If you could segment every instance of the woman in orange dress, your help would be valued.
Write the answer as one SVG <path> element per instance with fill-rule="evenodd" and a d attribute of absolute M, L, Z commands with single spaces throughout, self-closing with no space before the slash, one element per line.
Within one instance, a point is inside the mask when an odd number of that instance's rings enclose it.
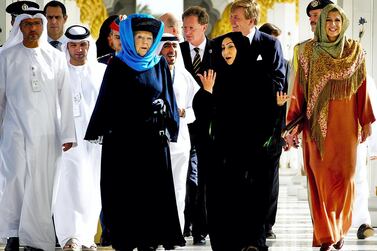
<path fill-rule="evenodd" d="M 299 67 L 296 76 L 292 95 L 296 97 L 290 105 L 287 117 L 287 124 L 305 112 L 305 118 L 299 127 L 291 136 L 295 137 L 302 130 L 302 140 L 304 160 L 304 166 L 308 177 L 309 199 L 313 224 L 313 246 L 320 247 L 321 251 L 331 250 L 332 245 L 336 250 L 342 248 L 345 236 L 351 227 L 352 206 L 354 199 L 354 180 L 356 161 L 356 148 L 358 143 L 364 141 L 371 133 L 371 124 L 375 119 L 368 95 L 366 91 L 366 77 L 365 54 L 359 43 L 354 40 L 346 38 L 344 34 L 348 26 L 349 22 L 342 9 L 337 5 L 329 4 L 322 11 L 315 32 L 315 39 L 307 43 L 299 56 Z"/>

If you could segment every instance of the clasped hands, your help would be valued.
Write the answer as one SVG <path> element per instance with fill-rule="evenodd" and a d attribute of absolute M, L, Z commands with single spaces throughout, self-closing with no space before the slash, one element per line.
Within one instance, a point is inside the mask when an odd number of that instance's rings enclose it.
<path fill-rule="evenodd" d="M 284 138 L 283 138 L 286 143 L 283 147 L 284 151 L 288 151 L 291 147 L 298 148 L 300 144 L 298 134 L 299 128 L 298 124 L 294 129 L 285 135 Z"/>

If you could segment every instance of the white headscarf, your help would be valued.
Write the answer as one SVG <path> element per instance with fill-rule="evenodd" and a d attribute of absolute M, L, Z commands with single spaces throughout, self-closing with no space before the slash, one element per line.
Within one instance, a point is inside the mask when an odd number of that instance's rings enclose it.
<path fill-rule="evenodd" d="M 174 65 L 174 66 L 179 68 L 180 70 L 182 66 L 184 68 L 185 68 L 182 54 L 180 48 L 179 44 L 179 38 L 169 33 L 164 33 L 162 36 L 161 40 L 166 37 L 176 37 L 178 40 L 178 41 L 173 41 L 178 43 L 177 52 L 177 56 L 176 61 Z M 158 55 L 160 55 L 162 49 L 164 44 L 167 42 L 172 42 L 170 41 L 160 41 L 159 45 L 157 46 L 156 53 Z"/>
<path fill-rule="evenodd" d="M 96 44 L 94 40 L 90 34 L 89 36 L 83 39 L 73 39 L 66 37 L 67 38 L 62 45 L 62 50 L 66 55 L 67 60 L 69 63 L 70 59 L 70 56 L 68 50 L 68 45 L 67 47 L 68 42 L 73 42 L 78 43 L 82 41 L 87 41 L 89 42 L 89 46 L 87 58 L 88 63 L 97 63 L 97 51 Z M 76 27 L 70 29 L 70 27 L 66 29 L 68 30 L 66 31 L 71 30 L 69 31 L 74 33 L 72 34 L 79 35 L 80 33 L 80 26 L 76 26 Z M 81 25 L 82 26 L 88 29 L 89 31 L 89 28 L 85 26 Z"/>
<path fill-rule="evenodd" d="M 23 35 L 20 29 L 20 24 L 24 19 L 38 18 L 42 19 L 43 29 L 41 36 L 39 39 L 39 47 L 41 47 L 49 44 L 47 41 L 47 20 L 45 16 L 41 13 L 33 14 L 35 15 L 29 14 L 25 14 L 25 13 L 17 16 L 16 18 L 8 39 L 5 42 L 2 48 L 1 52 L 16 45 L 23 42 Z M 38 9 L 34 8 L 29 8 L 26 10 L 31 11 L 39 11 Z"/>

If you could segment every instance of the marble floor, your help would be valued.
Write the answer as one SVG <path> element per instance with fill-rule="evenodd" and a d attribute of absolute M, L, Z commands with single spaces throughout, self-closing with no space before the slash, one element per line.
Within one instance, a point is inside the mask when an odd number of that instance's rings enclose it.
<path fill-rule="evenodd" d="M 318 250 L 320 249 L 311 247 L 311 241 L 312 231 L 311 222 L 307 200 L 291 194 L 293 174 L 288 172 L 282 172 L 280 176 L 280 191 L 277 216 L 277 221 L 274 227 L 274 230 L 278 238 L 274 240 L 268 240 L 269 251 L 307 251 Z M 377 251 L 377 235 L 364 240 L 358 240 L 356 236 L 357 228 L 352 228 L 348 235 L 346 236 L 343 251 Z M 181 251 L 210 251 L 209 239 L 206 246 L 196 246 L 192 245 L 192 238 L 187 238 L 187 246 L 175 249 Z M 99 247 L 98 251 L 107 250 L 112 250 L 111 248 Z M 0 246 L 0 250 L 3 250 L 4 246 Z M 162 248 L 158 250 L 163 250 Z"/>

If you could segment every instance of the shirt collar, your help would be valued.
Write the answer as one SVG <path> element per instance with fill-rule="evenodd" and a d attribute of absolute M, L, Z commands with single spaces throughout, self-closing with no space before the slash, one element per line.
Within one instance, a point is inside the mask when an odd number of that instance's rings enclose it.
<path fill-rule="evenodd" d="M 195 46 L 190 43 L 189 42 L 190 51 L 191 51 L 195 50 L 193 49 L 197 47 L 200 49 L 200 52 L 204 51 L 205 49 L 206 44 L 207 40 L 206 38 L 205 38 L 202 43 L 198 46 Z"/>
<path fill-rule="evenodd" d="M 249 34 L 247 36 L 249 39 L 250 43 L 252 43 L 254 37 L 256 32 L 256 27 L 254 26 L 251 30 Z"/>
<path fill-rule="evenodd" d="M 63 35 L 57 40 L 55 41 L 59 41 L 62 45 L 64 43 L 66 39 L 65 35 Z M 56 40 L 51 39 L 53 38 L 48 37 L 48 42 L 54 41 Z"/>

